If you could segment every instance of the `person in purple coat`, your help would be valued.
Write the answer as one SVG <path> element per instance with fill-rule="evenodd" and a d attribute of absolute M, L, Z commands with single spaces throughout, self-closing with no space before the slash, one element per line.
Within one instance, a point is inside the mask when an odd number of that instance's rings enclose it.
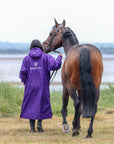
<path fill-rule="evenodd" d="M 35 120 L 38 120 L 37 127 L 39 132 L 43 132 L 42 124 L 42 120 L 52 118 L 52 113 L 50 101 L 50 93 L 49 89 L 50 77 L 50 71 L 58 70 L 61 66 L 62 60 L 62 55 L 60 54 L 55 60 L 51 55 L 43 53 L 41 44 L 39 40 L 33 40 L 30 47 L 30 51 L 28 55 L 24 58 L 22 64 L 19 77 L 24 84 L 25 86 L 24 96 L 21 111 L 20 118 L 29 119 L 30 124 L 30 128 L 31 128 L 30 132 L 35 132 Z"/>

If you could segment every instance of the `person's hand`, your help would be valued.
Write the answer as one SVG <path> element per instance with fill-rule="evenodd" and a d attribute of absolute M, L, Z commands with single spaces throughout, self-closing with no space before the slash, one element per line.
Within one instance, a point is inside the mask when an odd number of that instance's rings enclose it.
<path fill-rule="evenodd" d="M 58 54 L 62 57 L 64 56 L 60 53 Z"/>

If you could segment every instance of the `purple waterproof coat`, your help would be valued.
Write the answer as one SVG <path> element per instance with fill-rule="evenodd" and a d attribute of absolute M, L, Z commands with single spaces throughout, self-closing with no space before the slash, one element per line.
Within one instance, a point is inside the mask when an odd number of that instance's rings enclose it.
<path fill-rule="evenodd" d="M 21 67 L 20 74 L 21 81 L 25 84 L 25 89 L 23 101 L 22 106 L 20 118 L 31 119 L 45 119 L 52 118 L 52 112 L 50 102 L 49 81 L 50 83 L 50 71 L 59 69 L 61 66 L 61 61 L 62 57 L 59 55 L 56 60 L 50 55 L 46 54 L 43 53 L 40 48 L 32 48 L 29 53 L 24 59 Z"/>

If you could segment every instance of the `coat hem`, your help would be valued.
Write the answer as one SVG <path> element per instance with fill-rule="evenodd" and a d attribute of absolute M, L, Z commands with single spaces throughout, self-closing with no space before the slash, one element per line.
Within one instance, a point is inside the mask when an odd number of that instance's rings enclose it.
<path fill-rule="evenodd" d="M 37 117 L 32 117 L 20 116 L 21 119 L 29 119 L 38 120 L 47 119 L 51 119 L 52 117 L 53 116 L 45 117 L 39 117 L 35 118 Z"/>

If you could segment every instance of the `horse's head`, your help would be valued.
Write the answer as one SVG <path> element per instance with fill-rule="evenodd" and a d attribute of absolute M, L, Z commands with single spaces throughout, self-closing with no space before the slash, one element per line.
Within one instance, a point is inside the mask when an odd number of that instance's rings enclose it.
<path fill-rule="evenodd" d="M 47 52 L 53 51 L 62 46 L 62 34 L 64 33 L 65 29 L 65 20 L 63 20 L 62 24 L 58 24 L 58 23 L 55 18 L 55 26 L 53 26 L 52 30 L 49 34 L 48 38 L 44 41 L 42 45 L 44 52 L 49 53 Z"/>

